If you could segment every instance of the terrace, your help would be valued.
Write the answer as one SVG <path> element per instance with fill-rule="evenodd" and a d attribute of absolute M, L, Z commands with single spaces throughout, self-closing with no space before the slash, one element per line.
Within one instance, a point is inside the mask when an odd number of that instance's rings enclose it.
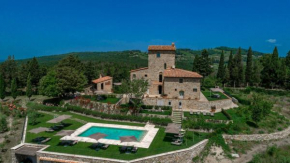
<path fill-rule="evenodd" d="M 52 124 L 47 122 L 57 116 L 67 115 L 71 116 L 70 118 L 63 120 L 63 123 L 71 125 L 63 128 L 62 130 L 69 130 L 71 135 L 71 130 L 76 130 L 76 131 L 86 124 L 98 124 L 108 126 L 112 125 L 119 126 L 125 126 L 129 128 L 141 128 L 145 129 L 145 124 L 128 122 L 111 121 L 99 119 L 69 112 L 60 112 L 56 113 L 40 112 L 41 116 L 36 120 L 40 123 L 33 125 L 28 121 L 26 137 L 25 143 L 36 143 L 32 141 L 37 137 L 41 137 L 52 138 L 44 144 L 49 146 L 43 150 L 49 152 L 53 152 L 65 154 L 81 155 L 114 159 L 129 160 L 140 158 L 172 151 L 188 148 L 201 141 L 205 139 L 206 134 L 200 134 L 189 131 L 186 132 L 182 145 L 171 145 L 172 136 L 165 133 L 165 127 L 155 127 L 156 135 L 149 134 L 152 139 L 150 144 L 146 144 L 148 148 L 144 148 L 140 147 L 136 153 L 126 154 L 120 151 L 120 147 L 121 147 L 123 143 L 117 144 L 112 143 L 107 149 L 103 150 L 96 150 L 91 148 L 94 142 L 84 141 L 80 141 L 76 144 L 71 146 L 66 146 L 60 145 L 61 139 L 64 137 L 58 135 L 59 131 L 50 132 L 30 133 L 29 131 L 40 127 L 44 128 L 48 128 L 52 126 Z M 104 143 L 105 138 L 102 142 Z M 133 143 L 135 146 L 137 145 Z"/>

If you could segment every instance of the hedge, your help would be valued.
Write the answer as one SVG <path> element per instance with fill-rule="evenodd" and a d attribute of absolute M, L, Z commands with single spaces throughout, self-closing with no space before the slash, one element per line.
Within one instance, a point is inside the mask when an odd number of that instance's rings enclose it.
<path fill-rule="evenodd" d="M 231 114 L 230 116 L 226 111 L 227 110 L 222 109 L 222 113 L 226 116 L 228 120 L 232 120 Z"/>
<path fill-rule="evenodd" d="M 52 112 L 53 111 L 59 111 L 63 112 L 67 111 L 71 111 L 83 114 L 106 119 L 121 120 L 133 121 L 137 122 L 141 122 L 145 123 L 149 121 L 157 125 L 162 125 L 164 126 L 168 124 L 168 123 L 172 123 L 172 120 L 169 118 L 148 117 L 134 116 L 129 115 L 109 114 L 104 113 L 87 109 L 76 106 L 74 106 L 67 104 L 63 107 L 48 106 L 32 103 L 28 103 L 28 107 L 33 108 L 39 110 L 48 111 Z"/>

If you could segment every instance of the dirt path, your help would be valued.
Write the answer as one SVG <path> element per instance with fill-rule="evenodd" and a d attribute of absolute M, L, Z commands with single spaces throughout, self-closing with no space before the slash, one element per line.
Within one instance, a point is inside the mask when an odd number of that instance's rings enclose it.
<path fill-rule="evenodd" d="M 266 151 L 268 146 L 278 145 L 276 146 L 280 147 L 278 146 L 290 145 L 290 138 L 289 136 L 286 138 L 274 141 L 268 142 L 260 142 L 262 143 L 257 145 L 245 154 L 241 155 L 240 158 L 238 158 L 234 160 L 232 160 L 236 163 L 241 163 L 248 162 L 252 160 L 254 155 L 262 152 Z"/>

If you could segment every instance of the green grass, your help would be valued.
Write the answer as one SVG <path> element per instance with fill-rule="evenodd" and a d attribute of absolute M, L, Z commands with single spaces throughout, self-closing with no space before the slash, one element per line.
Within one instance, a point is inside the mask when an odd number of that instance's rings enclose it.
<path fill-rule="evenodd" d="M 209 115 L 205 115 L 204 118 L 207 119 L 222 120 L 228 120 L 227 118 L 223 113 L 219 112 L 220 113 L 215 113 L 214 116 Z M 199 115 L 196 114 L 190 115 L 190 112 L 184 112 L 184 116 L 190 118 L 199 118 Z"/>
<path fill-rule="evenodd" d="M 202 92 L 207 99 L 209 101 L 213 101 L 217 100 L 228 99 L 228 97 L 222 93 L 220 92 L 212 92 L 208 90 L 204 91 L 202 91 Z M 214 94 L 219 94 L 220 96 L 220 98 L 214 98 L 210 96 Z"/>
<path fill-rule="evenodd" d="M 148 114 L 152 114 L 163 115 L 171 115 L 171 111 L 167 110 L 166 110 L 162 112 L 157 112 L 145 110 L 141 110 L 140 113 Z"/>
<path fill-rule="evenodd" d="M 120 99 L 121 98 L 116 98 L 108 97 L 107 99 L 98 101 L 96 102 L 107 103 L 116 104 Z"/>
<path fill-rule="evenodd" d="M 189 147 L 206 138 L 206 134 L 202 134 L 189 139 L 185 139 L 184 145 L 178 146 L 171 145 L 171 138 L 165 135 L 165 128 L 160 128 L 156 136 L 151 144 L 150 148 L 147 149 L 143 148 L 139 148 L 137 154 L 121 154 L 119 151 L 119 146 L 114 145 L 110 145 L 110 147 L 106 150 L 95 151 L 95 150 L 89 148 L 90 143 L 79 142 L 77 145 L 68 147 L 59 146 L 58 144 L 61 137 L 57 136 L 53 136 L 58 132 L 48 133 L 44 132 L 37 134 L 27 132 L 26 138 L 26 142 L 31 143 L 32 139 L 37 137 L 42 136 L 53 138 L 48 142 L 46 144 L 51 146 L 44 150 L 46 151 L 64 153 L 71 154 L 91 156 L 110 158 L 117 159 L 129 160 L 138 158 L 157 154 L 172 151 L 181 149 Z M 140 126 L 144 126 L 144 124 L 123 122 L 118 122 L 102 120 L 92 118 L 72 113 L 67 112 L 58 114 L 63 114 L 72 115 L 72 117 L 84 120 L 90 122 L 106 123 L 117 124 L 129 125 Z M 39 123 L 33 126 L 28 123 L 27 130 L 28 131 L 34 128 L 41 127 L 49 127 L 53 125 L 45 122 L 54 118 L 52 115 L 44 114 L 42 112 L 42 116 L 38 118 Z M 65 128 L 65 130 L 69 129 L 74 130 L 82 126 L 83 124 L 79 122 L 69 119 L 63 121 L 72 125 Z M 192 131 L 188 134 L 194 134 Z"/>

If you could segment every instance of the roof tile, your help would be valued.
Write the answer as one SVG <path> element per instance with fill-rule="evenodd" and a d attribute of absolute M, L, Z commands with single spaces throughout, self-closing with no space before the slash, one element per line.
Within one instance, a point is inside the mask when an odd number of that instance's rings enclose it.
<path fill-rule="evenodd" d="M 193 78 L 201 78 L 204 76 L 202 76 L 196 72 L 189 71 L 181 69 L 173 68 L 168 68 L 170 69 L 166 69 L 164 72 L 164 77 L 178 77 Z"/>
<path fill-rule="evenodd" d="M 97 84 L 98 83 L 103 82 L 109 80 L 111 80 L 113 78 L 109 76 L 104 76 L 106 77 L 97 78 L 99 79 L 92 80 L 92 82 Z"/>

